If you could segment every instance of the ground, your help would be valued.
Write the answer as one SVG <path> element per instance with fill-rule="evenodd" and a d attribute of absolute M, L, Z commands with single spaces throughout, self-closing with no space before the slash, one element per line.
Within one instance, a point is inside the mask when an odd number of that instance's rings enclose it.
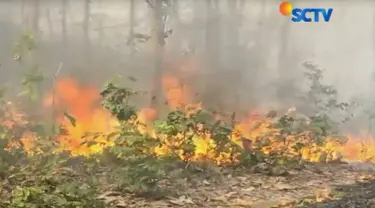
<path fill-rule="evenodd" d="M 180 180 L 181 192 L 175 193 L 176 197 L 169 197 L 157 200 L 149 200 L 129 195 L 121 195 L 113 192 L 109 193 L 104 193 L 101 197 L 113 202 L 115 207 L 156 207 L 192 207 L 247 207 L 252 208 L 285 207 L 338 208 L 368 208 L 375 207 L 375 166 L 371 164 L 361 163 L 341 163 L 339 164 L 310 164 L 282 171 L 277 175 L 264 171 L 243 169 L 234 171 L 220 170 L 215 170 L 219 173 L 220 177 L 203 177 L 201 175 L 188 184 L 185 180 Z"/>

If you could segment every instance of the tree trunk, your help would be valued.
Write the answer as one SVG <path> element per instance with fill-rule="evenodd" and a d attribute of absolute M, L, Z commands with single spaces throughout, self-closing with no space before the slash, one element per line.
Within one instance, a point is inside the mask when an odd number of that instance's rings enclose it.
<path fill-rule="evenodd" d="M 54 37 L 53 24 L 51 20 L 51 17 L 49 9 L 47 9 L 46 14 L 47 22 L 48 20 L 49 35 L 51 39 Z"/>
<path fill-rule="evenodd" d="M 266 10 L 267 6 L 267 1 L 260 1 L 260 10 L 258 15 L 256 18 L 256 29 L 251 33 L 250 40 L 255 44 L 250 49 L 245 48 L 238 54 L 245 54 L 245 56 L 250 56 L 249 58 L 243 57 L 237 57 L 243 64 L 249 70 L 245 72 L 240 72 L 241 77 L 246 80 L 246 84 L 245 88 L 247 89 L 246 99 L 246 103 L 238 98 L 239 99 L 238 103 L 243 102 L 245 108 L 242 110 L 247 111 L 257 106 L 259 101 L 258 93 L 256 87 L 260 82 L 259 78 L 260 70 L 264 70 L 266 64 L 267 48 L 267 44 L 269 40 L 265 31 L 267 30 L 266 25 L 268 18 Z M 244 7 L 246 1 L 240 0 L 238 8 L 240 9 Z"/>
<path fill-rule="evenodd" d="M 202 38 L 201 33 L 202 35 L 201 25 L 202 20 L 200 16 L 203 12 L 202 11 L 202 2 L 200 1 L 194 1 L 193 5 L 194 9 L 194 15 L 193 19 L 194 25 L 198 25 L 200 29 L 196 30 L 191 30 L 191 36 L 193 39 L 191 45 L 193 51 L 194 51 L 200 46 L 202 46 Z M 197 33 L 198 31 L 198 35 Z"/>
<path fill-rule="evenodd" d="M 279 63 L 279 77 L 282 79 L 284 79 L 286 74 L 289 73 L 285 70 L 288 70 L 288 47 L 290 24 L 288 21 L 285 21 L 281 27 L 280 34 L 279 58 L 278 56 Z"/>
<path fill-rule="evenodd" d="M 226 56 L 229 60 L 227 62 L 227 68 L 231 68 L 234 70 L 225 73 L 231 73 L 228 75 L 232 75 L 231 79 L 238 81 L 233 83 L 233 87 L 229 93 L 233 93 L 234 99 L 232 99 L 232 103 L 230 105 L 235 111 L 240 109 L 241 97 L 240 93 L 240 89 L 242 86 L 242 77 L 244 77 L 244 72 L 243 67 L 246 66 L 245 62 L 246 58 L 244 57 L 245 51 L 240 44 L 239 40 L 242 17 L 242 10 L 245 4 L 244 0 L 227 0 L 227 4 L 229 9 L 229 16 L 228 27 L 226 37 L 226 41 L 231 49 L 224 51 L 228 53 Z"/>
<path fill-rule="evenodd" d="M 208 106 L 214 110 L 219 110 L 216 102 L 218 100 L 213 100 L 213 95 L 217 94 L 216 88 L 213 84 L 216 82 L 212 80 L 216 78 L 214 75 L 213 71 L 216 67 L 215 60 L 216 55 L 216 51 L 214 48 L 214 37 L 219 34 L 215 34 L 215 28 L 216 20 L 213 7 L 213 0 L 206 0 L 206 34 L 205 41 L 206 49 L 205 53 L 206 59 L 207 64 L 208 76 L 206 75 L 203 80 L 204 80 L 205 90 L 203 95 L 201 99 L 202 99 L 203 104 Z"/>
<path fill-rule="evenodd" d="M 154 73 L 152 94 L 151 105 L 152 108 L 161 109 L 163 102 L 162 83 L 163 63 L 164 47 L 165 43 L 164 36 L 164 23 L 163 19 L 162 0 L 155 0 L 153 11 L 153 32 L 152 37 L 154 45 Z"/>
<path fill-rule="evenodd" d="M 22 23 L 23 28 L 27 23 L 25 15 L 25 1 L 27 0 L 22 0 L 21 3 L 21 9 Z"/>
<path fill-rule="evenodd" d="M 40 8 L 40 0 L 34 0 L 34 13 L 32 27 L 35 34 L 38 34 L 39 32 L 39 24 Z"/>
<path fill-rule="evenodd" d="M 207 0 L 206 3 L 206 59 L 208 67 L 208 73 L 209 75 L 205 77 L 205 83 L 206 89 L 204 93 L 202 98 L 202 102 L 210 106 L 215 110 L 222 110 L 223 106 L 218 95 L 222 95 L 221 91 L 223 88 L 220 78 L 224 77 L 223 76 L 222 63 L 221 57 L 222 58 L 221 49 L 222 51 L 221 22 L 220 14 L 219 1 L 217 0 Z"/>
<path fill-rule="evenodd" d="M 374 37 L 375 33 L 375 10 L 372 15 L 373 16 L 372 31 L 372 46 L 373 54 L 375 57 L 375 35 Z M 372 92 L 375 86 L 375 61 L 373 61 L 373 67 L 372 78 L 370 86 L 370 88 L 369 92 Z M 374 95 L 371 94 L 370 97 L 371 95 L 370 99 L 374 99 Z"/>
<path fill-rule="evenodd" d="M 295 73 L 291 71 L 293 67 L 290 61 L 289 41 L 290 37 L 290 26 L 291 22 L 287 19 L 284 19 L 280 30 L 279 48 L 278 61 L 278 75 L 279 77 L 278 88 L 276 92 L 276 96 L 278 100 L 282 105 L 284 107 L 291 107 L 288 105 L 293 105 L 294 95 L 295 92 L 294 87 L 294 81 L 292 75 Z M 297 60 L 294 57 L 293 60 Z"/>
<path fill-rule="evenodd" d="M 64 47 L 67 41 L 67 27 L 66 23 L 67 11 L 67 1 L 69 0 L 62 0 L 62 17 L 61 21 L 62 33 L 62 43 Z"/>
<path fill-rule="evenodd" d="M 135 0 L 130 0 L 130 4 L 129 19 L 130 23 L 129 34 L 129 40 L 131 40 L 130 43 L 129 47 L 130 51 L 130 57 L 131 59 L 134 55 L 135 50 L 134 38 L 134 34 L 135 16 Z"/>
<path fill-rule="evenodd" d="M 66 60 L 66 56 L 67 38 L 67 25 L 66 21 L 67 15 L 67 1 L 69 0 L 62 0 L 62 11 L 61 28 L 62 28 L 61 33 L 62 37 L 61 42 L 61 50 L 62 61 L 64 61 Z"/>
<path fill-rule="evenodd" d="M 222 50 L 222 43 L 221 45 L 222 40 L 221 33 L 222 35 L 221 26 L 221 19 L 220 4 L 220 0 L 215 0 L 213 1 L 214 5 L 214 14 L 215 22 L 214 27 L 212 32 L 216 32 L 212 34 L 211 38 L 215 37 L 213 41 L 214 51 L 215 51 L 214 55 L 215 63 L 217 63 L 219 67 L 221 65 L 219 60 L 221 60 Z"/>
<path fill-rule="evenodd" d="M 171 20 L 172 20 L 170 24 L 171 24 L 173 29 L 177 31 L 180 30 L 178 29 L 184 30 L 184 28 L 179 28 L 180 23 L 179 6 L 179 2 L 178 0 L 174 0 L 173 3 L 172 8 L 173 6 L 173 11 L 171 15 Z M 169 48 L 171 48 L 171 50 L 176 50 L 176 54 L 179 54 L 181 51 L 181 44 L 186 37 L 185 36 L 184 32 L 182 32 L 177 35 L 173 35 L 173 37 L 169 45 Z"/>
<path fill-rule="evenodd" d="M 219 8 L 219 1 L 217 0 L 206 0 L 206 50 L 209 60 L 211 64 L 219 60 L 220 50 L 220 38 L 221 40 L 220 33 L 220 22 L 219 13 L 220 15 Z"/>
<path fill-rule="evenodd" d="M 85 0 L 84 5 L 84 14 L 83 27 L 84 37 L 84 41 L 85 47 L 84 45 L 87 61 L 87 63 L 91 63 L 91 47 L 89 31 L 90 29 L 90 19 L 91 7 L 90 9 L 91 0 Z"/>
<path fill-rule="evenodd" d="M 212 25 L 212 20 L 213 16 L 212 11 L 212 0 L 206 0 L 206 36 L 205 40 L 206 44 L 206 55 L 209 60 L 210 58 L 210 56 L 209 55 L 211 51 L 210 51 L 212 47 L 211 48 L 211 43 Z"/>

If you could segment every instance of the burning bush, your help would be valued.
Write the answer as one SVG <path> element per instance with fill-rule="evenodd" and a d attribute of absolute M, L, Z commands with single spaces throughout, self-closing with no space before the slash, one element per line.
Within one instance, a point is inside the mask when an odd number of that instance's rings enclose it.
<path fill-rule="evenodd" d="M 44 104 L 57 112 L 53 125 L 36 122 L 17 112 L 11 103 L 2 102 L 0 111 L 3 115 L 1 122 L 2 150 L 0 155 L 2 174 L 10 179 L 4 186 L 10 186 L 12 191 L 3 193 L 7 206 L 19 207 L 21 203 L 27 206 L 35 206 L 39 203 L 49 204 L 58 201 L 63 208 L 79 202 L 87 205 L 81 207 L 101 207 L 103 203 L 95 200 L 96 191 L 99 186 L 98 175 L 105 173 L 106 182 L 112 181 L 120 189 L 139 194 L 160 192 L 160 183 L 166 179 L 170 180 L 169 169 L 185 167 L 191 164 L 205 164 L 214 163 L 221 166 L 250 165 L 261 162 L 277 166 L 303 161 L 316 162 L 340 161 L 344 158 L 369 160 L 373 159 L 372 151 L 358 151 L 364 148 L 351 138 L 348 143 L 338 135 L 336 128 L 338 124 L 330 116 L 330 111 L 345 110 L 348 104 L 337 102 L 335 89 L 321 84 L 321 71 L 311 65 L 305 65 L 309 69 L 307 76 L 311 82 L 310 90 L 303 96 L 302 103 L 314 103 L 301 114 L 293 108 L 284 113 L 270 112 L 266 114 L 252 113 L 242 118 L 220 116 L 205 109 L 199 102 L 190 104 L 184 96 L 189 91 L 178 87 L 178 78 L 169 77 L 167 86 L 178 89 L 167 89 L 167 102 L 170 106 L 170 111 L 164 116 L 159 113 L 157 109 L 149 108 L 137 109 L 131 100 L 138 92 L 109 83 L 100 93 L 96 88 L 79 85 L 73 78 L 58 79 L 52 93 L 44 100 Z M 71 194 L 71 189 L 77 185 L 88 188 L 85 192 Z M 71 178 L 77 179 L 75 186 Z M 48 195 L 50 200 L 42 201 Z M 69 187 L 61 186 L 62 181 Z"/>

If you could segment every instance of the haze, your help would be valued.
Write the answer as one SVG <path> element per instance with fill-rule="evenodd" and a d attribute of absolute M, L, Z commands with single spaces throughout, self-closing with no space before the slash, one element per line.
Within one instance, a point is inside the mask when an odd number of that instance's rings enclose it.
<path fill-rule="evenodd" d="M 375 27 L 373 5 L 370 1 L 306 1 L 294 3 L 294 7 L 330 7 L 334 9 L 330 22 L 308 23 L 292 23 L 289 17 L 282 16 L 279 12 L 279 1 L 232 0 L 208 0 L 204 1 L 184 0 L 172 0 L 168 7 L 165 31 L 168 36 L 165 40 L 163 74 L 177 74 L 194 92 L 196 97 L 191 99 L 203 101 L 208 106 L 227 109 L 276 108 L 283 108 L 294 104 L 288 97 L 288 90 L 294 83 L 296 88 L 300 88 L 304 70 L 302 63 L 308 60 L 327 70 L 324 76 L 325 83 L 338 87 L 341 99 L 349 99 L 356 97 L 369 100 L 372 96 L 375 49 L 374 36 Z M 0 4 L 0 44 L 1 82 L 11 84 L 15 89 L 19 84 L 25 69 L 13 59 L 12 53 L 15 42 L 26 32 L 36 32 L 37 44 L 34 60 L 48 77 L 52 77 L 61 62 L 63 66 L 59 76 L 72 75 L 83 82 L 95 83 L 99 86 L 118 74 L 135 77 L 138 81 L 130 86 L 134 88 L 151 92 L 155 75 L 155 56 L 157 56 L 152 28 L 155 17 L 153 11 L 145 1 L 135 0 L 93 0 L 88 3 L 84 0 L 44 0 L 2 0 Z M 144 41 L 140 37 L 152 36 L 150 40 Z"/>

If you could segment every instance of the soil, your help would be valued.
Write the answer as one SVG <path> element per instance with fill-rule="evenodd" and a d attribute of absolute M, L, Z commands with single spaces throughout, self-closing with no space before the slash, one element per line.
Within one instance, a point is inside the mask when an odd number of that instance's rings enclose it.
<path fill-rule="evenodd" d="M 260 170 L 254 169 L 230 170 L 216 170 L 219 176 L 211 177 L 204 177 L 201 174 L 190 180 L 182 179 L 174 184 L 174 187 L 182 187 L 174 193 L 174 197 L 167 197 L 157 200 L 153 200 L 115 193 L 105 193 L 102 197 L 114 204 L 113 207 L 148 207 L 152 208 L 177 207 L 185 207 L 189 208 L 198 207 L 214 207 L 218 208 L 223 207 L 234 207 L 267 208 L 276 207 L 285 208 L 289 207 L 304 208 L 375 208 L 375 165 L 364 163 L 344 163 L 339 164 L 311 164 L 296 168 L 280 171 L 275 171 L 271 169 L 267 172 L 267 167 L 264 167 Z"/>

